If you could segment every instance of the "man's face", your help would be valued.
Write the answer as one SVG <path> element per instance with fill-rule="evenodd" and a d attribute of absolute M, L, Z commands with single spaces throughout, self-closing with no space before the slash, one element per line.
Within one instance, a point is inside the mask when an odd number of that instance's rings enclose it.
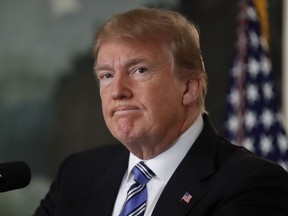
<path fill-rule="evenodd" d="M 184 110 L 182 100 L 183 92 L 185 88 L 185 84 L 177 80 L 173 74 L 173 62 L 172 57 L 167 48 L 161 43 L 145 43 L 138 41 L 132 41 L 118 39 L 105 41 L 101 46 L 98 53 L 97 63 L 95 69 L 100 85 L 100 93 L 104 118 L 107 125 L 113 136 L 125 145 L 131 152 L 134 149 L 145 147 L 151 148 L 151 154 L 154 148 L 166 148 L 179 136 L 184 119 Z"/>

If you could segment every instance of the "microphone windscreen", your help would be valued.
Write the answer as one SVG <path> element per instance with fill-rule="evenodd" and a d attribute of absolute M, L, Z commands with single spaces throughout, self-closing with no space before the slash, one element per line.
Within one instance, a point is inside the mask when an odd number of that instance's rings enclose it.
<path fill-rule="evenodd" d="M 16 162 L 0 163 L 0 192 L 4 192 L 8 191 L 25 187 L 30 183 L 31 177 L 31 172 L 29 167 L 25 162 L 19 161 L 14 161 Z"/>

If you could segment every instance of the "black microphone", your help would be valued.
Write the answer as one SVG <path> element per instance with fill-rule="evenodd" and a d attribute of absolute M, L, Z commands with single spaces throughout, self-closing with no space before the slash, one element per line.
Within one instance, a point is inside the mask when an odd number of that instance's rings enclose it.
<path fill-rule="evenodd" d="M 25 162 L 19 161 L 14 161 L 16 162 L 0 163 L 0 192 L 4 192 L 8 191 L 25 187 L 30 183 L 31 177 L 31 172 L 29 167 Z"/>

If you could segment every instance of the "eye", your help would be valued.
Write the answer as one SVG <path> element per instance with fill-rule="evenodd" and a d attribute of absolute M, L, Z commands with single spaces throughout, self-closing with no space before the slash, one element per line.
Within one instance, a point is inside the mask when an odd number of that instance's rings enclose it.
<path fill-rule="evenodd" d="M 147 72 L 148 69 L 143 67 L 139 68 L 137 68 L 136 71 L 137 73 L 142 74 L 146 72 Z"/>
<path fill-rule="evenodd" d="M 130 73 L 130 77 L 135 80 L 139 81 L 143 81 L 151 78 L 152 74 L 150 70 L 149 71 L 148 67 L 137 67 Z"/>
<path fill-rule="evenodd" d="M 113 76 L 113 74 L 108 72 L 102 72 L 104 73 L 100 73 L 98 76 L 98 78 L 101 82 L 101 80 L 107 80 L 112 78 Z"/>

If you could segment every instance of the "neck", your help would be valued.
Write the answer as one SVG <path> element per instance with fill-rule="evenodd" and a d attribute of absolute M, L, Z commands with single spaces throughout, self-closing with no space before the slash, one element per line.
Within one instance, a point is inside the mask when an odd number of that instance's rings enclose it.
<path fill-rule="evenodd" d="M 193 113 L 188 113 L 187 117 L 182 121 L 181 122 L 176 129 L 174 128 L 169 131 L 166 132 L 166 136 L 162 137 L 161 136 L 161 140 L 154 139 L 150 139 L 146 137 L 145 140 L 125 146 L 129 149 L 129 151 L 139 158 L 143 160 L 148 160 L 153 158 L 170 148 L 181 135 L 194 123 L 197 118 L 199 114 L 199 112 L 191 112 Z"/>

